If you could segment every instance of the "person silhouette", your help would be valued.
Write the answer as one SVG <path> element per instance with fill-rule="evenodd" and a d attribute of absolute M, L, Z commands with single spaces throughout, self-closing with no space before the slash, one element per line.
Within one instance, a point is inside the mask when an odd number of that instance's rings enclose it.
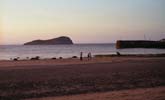
<path fill-rule="evenodd" d="M 88 60 L 91 60 L 92 59 L 92 55 L 90 51 L 87 56 Z"/>
<path fill-rule="evenodd" d="M 83 52 L 80 52 L 80 59 L 82 62 L 83 58 Z"/>

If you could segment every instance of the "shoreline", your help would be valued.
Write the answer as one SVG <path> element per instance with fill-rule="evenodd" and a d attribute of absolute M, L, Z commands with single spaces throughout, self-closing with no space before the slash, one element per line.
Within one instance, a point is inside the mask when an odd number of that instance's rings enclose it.
<path fill-rule="evenodd" d="M 119 52 L 115 52 L 118 54 L 99 54 L 93 55 L 92 59 L 93 58 L 97 58 L 108 57 L 165 57 L 165 53 L 151 54 L 122 54 Z M 30 61 L 37 60 L 35 61 L 40 60 L 61 60 L 66 59 L 64 60 L 69 59 L 73 59 L 73 60 L 77 59 L 78 61 L 79 57 L 78 56 L 74 56 L 66 58 L 61 57 L 57 58 L 53 57 L 54 58 L 40 58 L 40 56 L 35 56 L 37 57 L 30 57 L 32 58 L 28 57 L 28 59 L 20 59 L 20 57 L 12 58 L 9 59 L 11 60 L 3 59 L 5 60 L 0 60 L 0 62 L 5 61 Z M 88 58 L 86 57 L 82 57 L 86 60 Z"/>
<path fill-rule="evenodd" d="M 93 55 L 92 59 L 93 58 L 108 57 L 165 57 L 165 53 L 150 54 L 123 54 L 119 52 L 115 52 L 118 54 L 99 54 Z M 28 59 L 20 59 L 20 57 L 12 58 L 9 60 L 5 59 L 7 60 L 3 59 L 0 60 L 1 61 L 23 61 L 38 60 L 55 60 L 70 59 L 79 59 L 79 57 L 78 56 L 74 56 L 66 58 L 61 57 L 57 58 L 53 57 L 54 58 L 40 58 L 40 56 L 35 56 L 37 57 L 30 57 L 32 58 L 28 57 Z M 87 57 L 82 57 L 85 59 L 87 59 Z M 17 60 L 14 60 L 15 59 Z"/>
<path fill-rule="evenodd" d="M 165 53 L 155 54 L 120 54 L 118 51 L 117 53 L 119 54 L 113 54 L 99 55 L 95 55 L 95 57 L 165 57 Z"/>
<path fill-rule="evenodd" d="M 19 60 L 15 61 L 11 60 L 0 60 L 0 69 L 3 68 L 8 67 L 17 68 L 23 66 L 46 66 L 46 65 L 50 66 L 67 65 L 81 65 L 85 64 L 106 63 L 117 63 L 130 61 L 135 62 L 135 61 L 139 62 L 144 60 L 148 61 L 153 60 L 158 60 L 156 61 L 163 60 L 165 59 L 165 56 L 164 55 L 158 56 L 154 56 L 150 57 L 145 55 L 142 56 L 138 55 L 140 56 L 127 55 L 123 56 L 125 55 L 120 56 L 116 55 L 95 55 L 95 57 L 93 57 L 93 58 L 89 60 L 88 58 L 83 58 L 82 62 L 79 58 L 72 58 L 56 59 L 47 59 L 31 60 Z"/>

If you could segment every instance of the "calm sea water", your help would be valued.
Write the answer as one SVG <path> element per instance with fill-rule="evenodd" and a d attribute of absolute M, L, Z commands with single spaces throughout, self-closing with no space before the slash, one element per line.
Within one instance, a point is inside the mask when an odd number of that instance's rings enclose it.
<path fill-rule="evenodd" d="M 77 44 L 73 45 L 44 45 L 46 46 L 38 45 L 33 46 L 15 45 L 1 45 L 0 48 L 0 60 L 10 60 L 10 58 L 20 57 L 22 59 L 26 59 L 27 57 L 31 58 L 32 57 L 39 56 L 44 59 L 45 58 L 50 58 L 54 57 L 58 58 L 59 57 L 68 58 L 74 56 L 79 56 L 81 51 L 82 53 L 83 51 L 85 57 L 89 51 L 90 53 L 91 51 L 92 55 L 101 54 L 115 54 L 117 50 L 118 51 L 124 54 L 150 54 L 165 53 L 165 50 L 163 49 L 142 49 L 144 48 L 136 49 L 121 49 L 119 50 L 115 48 L 115 44 Z"/>

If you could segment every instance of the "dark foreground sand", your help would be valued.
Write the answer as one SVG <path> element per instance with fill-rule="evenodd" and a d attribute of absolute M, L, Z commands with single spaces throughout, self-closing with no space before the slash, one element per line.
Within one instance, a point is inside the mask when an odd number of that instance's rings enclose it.
<path fill-rule="evenodd" d="M 156 88 L 147 88 L 135 89 L 125 90 L 109 92 L 101 93 L 95 93 L 83 94 L 70 96 L 54 97 L 39 98 L 27 99 L 28 100 L 165 100 L 165 87 L 158 87 Z"/>
<path fill-rule="evenodd" d="M 75 59 L 61 60 L 52 60 L 30 61 L 20 61 L 16 62 L 6 61 L 0 61 L 0 99 L 7 99 L 16 100 L 28 98 L 49 97 L 68 95 L 79 94 L 89 93 L 93 93 L 98 92 L 96 93 L 111 91 L 115 91 L 131 89 L 140 88 L 151 88 L 155 87 L 165 86 L 165 58 L 142 58 L 144 57 L 137 58 L 133 58 L 135 57 L 129 58 L 125 57 L 123 58 L 118 57 L 114 58 L 96 58 L 91 61 L 85 61 L 81 62 Z M 89 100 L 91 99 L 86 99 Z M 135 100 L 137 99 L 132 99 Z"/>

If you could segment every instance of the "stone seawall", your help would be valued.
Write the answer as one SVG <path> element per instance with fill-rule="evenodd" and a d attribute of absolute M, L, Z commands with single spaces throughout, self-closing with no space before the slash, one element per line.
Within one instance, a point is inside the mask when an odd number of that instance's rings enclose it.
<path fill-rule="evenodd" d="M 117 49 L 132 48 L 165 48 L 165 42 L 157 41 L 152 41 L 138 40 L 133 41 L 129 40 L 131 41 L 126 41 L 118 40 L 116 43 L 116 47 Z"/>

